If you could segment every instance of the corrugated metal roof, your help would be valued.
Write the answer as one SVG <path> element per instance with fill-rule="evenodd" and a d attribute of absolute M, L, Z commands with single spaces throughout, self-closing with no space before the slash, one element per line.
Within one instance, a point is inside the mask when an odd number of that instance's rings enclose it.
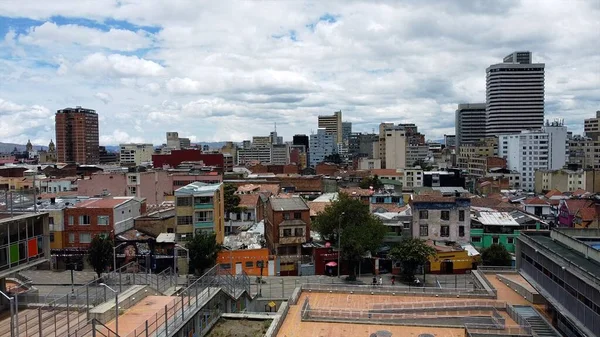
<path fill-rule="evenodd" d="M 214 184 L 208 184 L 200 182 L 193 182 L 176 190 L 174 195 L 202 195 L 204 194 L 209 195 L 213 195 L 215 191 L 219 189 L 222 183 Z"/>
<path fill-rule="evenodd" d="M 159 243 L 174 243 L 175 241 L 175 233 L 160 233 L 156 239 L 156 242 Z"/>
<path fill-rule="evenodd" d="M 480 212 L 479 215 L 478 220 L 484 225 L 508 226 L 519 226 L 519 223 L 512 217 L 510 213 L 504 212 Z"/>

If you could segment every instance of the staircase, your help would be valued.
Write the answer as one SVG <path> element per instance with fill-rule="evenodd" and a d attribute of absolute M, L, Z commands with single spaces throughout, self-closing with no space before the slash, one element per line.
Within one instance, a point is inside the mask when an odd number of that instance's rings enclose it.
<path fill-rule="evenodd" d="M 532 332 L 534 336 L 545 337 L 561 337 L 562 335 L 551 326 L 533 307 L 529 306 L 513 306 L 515 313 L 526 321 L 531 325 Z"/>

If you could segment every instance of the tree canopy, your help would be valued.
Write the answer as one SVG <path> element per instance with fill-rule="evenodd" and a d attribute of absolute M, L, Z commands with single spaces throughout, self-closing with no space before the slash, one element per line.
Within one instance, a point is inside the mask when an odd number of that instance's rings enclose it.
<path fill-rule="evenodd" d="M 371 187 L 376 190 L 383 188 L 383 184 L 379 179 L 378 175 L 375 175 L 371 177 L 367 177 L 363 178 L 359 185 L 360 188 L 367 189 L 371 188 Z"/>
<path fill-rule="evenodd" d="M 416 271 L 419 266 L 426 264 L 430 257 L 435 255 L 436 253 L 435 249 L 431 246 L 427 245 L 425 241 L 417 238 L 408 238 L 403 240 L 399 243 L 390 249 L 390 255 L 401 264 L 402 272 L 402 276 L 405 281 L 412 282 Z"/>
<path fill-rule="evenodd" d="M 101 273 L 105 271 L 107 266 L 109 266 L 113 261 L 113 248 L 114 246 L 112 240 L 107 237 L 97 235 L 92 239 L 88 253 L 88 260 L 90 264 L 94 270 L 97 274 L 99 279 L 101 277 Z"/>
<path fill-rule="evenodd" d="M 370 213 L 369 206 L 364 204 L 359 199 L 351 198 L 348 194 L 340 193 L 337 199 L 327 206 L 324 211 L 318 214 L 313 224 L 313 229 L 317 231 L 324 239 L 337 244 L 339 239 L 338 232 L 338 227 L 340 228 L 341 236 L 341 258 L 350 262 L 350 279 L 355 278 L 355 272 L 354 267 L 359 260 L 369 251 L 375 254 L 379 248 L 387 231 L 387 227 L 377 218 Z"/>
<path fill-rule="evenodd" d="M 240 197 L 234 193 L 237 191 L 237 186 L 228 183 L 224 185 L 224 206 L 225 218 L 229 220 L 229 213 L 236 213 L 241 211 L 239 205 L 240 201 Z"/>
<path fill-rule="evenodd" d="M 504 246 L 499 244 L 493 244 L 488 248 L 482 250 L 481 257 L 483 265 L 488 266 L 512 266 L 512 258 L 510 254 Z"/>
<path fill-rule="evenodd" d="M 221 245 L 216 242 L 216 233 L 203 233 L 195 234 L 191 241 L 187 242 L 186 247 L 189 251 L 189 269 L 190 273 L 202 274 L 207 269 L 215 265 L 216 263 L 218 253 L 221 249 Z"/>

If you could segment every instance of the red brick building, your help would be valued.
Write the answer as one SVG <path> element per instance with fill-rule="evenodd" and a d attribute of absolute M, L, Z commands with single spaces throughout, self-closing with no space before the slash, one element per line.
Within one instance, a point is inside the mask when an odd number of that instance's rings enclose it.
<path fill-rule="evenodd" d="M 289 275 L 298 275 L 298 263 L 301 259 L 302 253 L 302 245 L 310 240 L 310 231 L 311 225 L 310 214 L 310 210 L 306 202 L 301 197 L 283 198 L 272 197 L 268 199 L 266 206 L 265 235 L 268 248 L 271 254 L 277 255 L 280 259 L 280 271 L 282 276 Z"/>
<path fill-rule="evenodd" d="M 79 106 L 75 108 L 67 108 L 56 111 L 55 120 L 57 160 L 63 163 L 94 164 L 99 164 L 99 140 L 98 115 L 95 110 L 86 109 Z"/>
<path fill-rule="evenodd" d="M 88 247 L 93 237 L 97 235 L 103 235 L 112 237 L 133 228 L 135 218 L 146 212 L 146 204 L 144 199 L 129 197 L 113 197 L 109 198 L 94 198 L 84 201 L 64 210 L 64 225 L 63 240 L 65 248 L 79 248 L 84 249 Z"/>

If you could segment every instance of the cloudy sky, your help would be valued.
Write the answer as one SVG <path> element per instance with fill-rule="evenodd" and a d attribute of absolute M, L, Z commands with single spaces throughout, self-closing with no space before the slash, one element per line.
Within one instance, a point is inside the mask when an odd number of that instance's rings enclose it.
<path fill-rule="evenodd" d="M 415 122 L 430 140 L 454 133 L 454 112 L 459 102 L 485 102 L 485 68 L 516 49 L 534 51 L 534 61 L 546 63 L 546 118 L 564 118 L 571 131 L 581 132 L 584 118 L 592 117 L 600 107 L 600 0 L 476 1 L 320 1 L 316 2 L 282 1 L 102 0 L 3 0 L 0 9 L 0 141 L 25 143 L 29 137 L 36 144 L 47 144 L 54 135 L 54 114 L 57 109 L 80 105 L 99 112 L 101 144 L 114 145 L 123 142 L 165 143 L 165 131 L 176 131 L 194 141 L 239 141 L 271 132 L 276 121 L 277 131 L 289 140 L 294 133 L 309 133 L 317 128 L 317 116 L 342 109 L 344 120 L 352 122 L 354 131 L 372 131 L 381 122 Z"/>

